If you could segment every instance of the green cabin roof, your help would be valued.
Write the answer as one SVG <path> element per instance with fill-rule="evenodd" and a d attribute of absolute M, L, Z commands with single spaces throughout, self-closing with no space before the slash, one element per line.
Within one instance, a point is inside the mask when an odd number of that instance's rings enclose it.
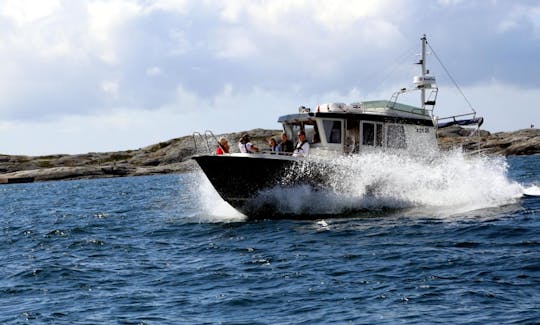
<path fill-rule="evenodd" d="M 361 103 L 362 108 L 366 110 L 373 111 L 383 111 L 389 109 L 393 109 L 399 111 L 416 114 L 426 116 L 430 116 L 429 111 L 415 106 L 403 104 L 397 102 L 393 102 L 386 100 L 378 100 L 376 101 L 366 101 Z"/>

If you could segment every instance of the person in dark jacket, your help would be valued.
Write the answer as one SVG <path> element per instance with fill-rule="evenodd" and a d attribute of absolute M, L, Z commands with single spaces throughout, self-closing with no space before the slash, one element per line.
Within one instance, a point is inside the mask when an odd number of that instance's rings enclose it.
<path fill-rule="evenodd" d="M 294 150 L 294 146 L 292 142 L 293 141 L 288 140 L 287 134 L 284 131 L 281 136 L 281 142 L 278 147 L 278 151 L 280 152 L 287 153 L 292 153 Z"/>

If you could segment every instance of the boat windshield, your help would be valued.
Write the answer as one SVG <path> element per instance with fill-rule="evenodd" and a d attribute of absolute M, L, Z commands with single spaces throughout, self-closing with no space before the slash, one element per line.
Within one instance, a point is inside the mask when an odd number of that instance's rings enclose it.
<path fill-rule="evenodd" d="M 299 130 L 304 130 L 307 139 L 309 143 L 320 143 L 320 136 L 317 125 L 315 120 L 307 120 L 303 121 L 284 123 L 284 130 L 287 134 L 288 138 L 292 140 L 293 142 L 297 140 Z"/>

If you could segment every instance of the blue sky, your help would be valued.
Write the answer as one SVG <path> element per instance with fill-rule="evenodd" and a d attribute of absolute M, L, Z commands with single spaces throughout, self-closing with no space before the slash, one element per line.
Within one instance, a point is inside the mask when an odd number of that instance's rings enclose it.
<path fill-rule="evenodd" d="M 388 99 L 395 90 L 411 85 L 413 75 L 417 74 L 416 60 L 422 34 L 427 34 L 430 43 L 479 114 L 486 118 L 484 128 L 492 132 L 516 130 L 540 124 L 540 3 L 536 1 L 477 1 L 443 0 L 439 1 L 329 0 L 224 1 L 122 0 L 98 1 L 56 0 L 2 0 L 0 8 L 0 153 L 30 155 L 135 149 L 157 142 L 209 129 L 217 133 L 261 128 L 278 128 L 277 116 L 294 112 L 299 105 L 312 107 L 320 103 Z M 431 54 L 427 63 L 438 80 L 440 89 L 436 114 L 440 116 L 469 111 L 467 104 Z"/>

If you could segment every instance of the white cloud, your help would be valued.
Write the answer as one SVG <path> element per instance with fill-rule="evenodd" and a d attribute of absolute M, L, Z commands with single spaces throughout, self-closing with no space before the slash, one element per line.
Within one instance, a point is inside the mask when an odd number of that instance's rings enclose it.
<path fill-rule="evenodd" d="M 314 13 L 315 19 L 323 25 L 327 30 L 345 30 L 362 18 L 371 17 L 377 17 L 379 20 L 390 8 L 390 4 L 386 1 L 371 0 L 359 1 L 350 1 L 342 0 L 338 1 L 332 0 L 322 1 L 316 3 L 311 3 L 313 7 L 311 9 Z"/>
<path fill-rule="evenodd" d="M 198 111 L 203 110 L 207 107 L 207 104 L 194 93 L 186 89 L 181 85 L 176 86 L 176 91 L 174 101 L 166 105 L 165 107 L 172 107 L 173 110 L 177 108 L 183 111 L 189 111 L 194 110 Z"/>
<path fill-rule="evenodd" d="M 48 47 L 44 47 L 42 51 L 41 52 L 42 55 L 46 57 L 67 57 L 72 51 L 71 45 L 70 44 L 68 40 L 60 40 L 54 44 L 52 44 Z"/>
<path fill-rule="evenodd" d="M 231 23 L 235 23 L 239 22 L 240 17 L 243 12 L 245 7 L 249 5 L 250 1 L 240 0 L 230 0 L 228 1 L 215 1 L 208 4 L 211 6 L 215 6 L 219 9 L 220 17 L 226 22 Z"/>
<path fill-rule="evenodd" d="M 442 0 L 430 5 L 407 1 L 285 0 L 264 1 L 236 0 L 225 1 L 207 0 L 202 1 L 172 0 L 18 1 L 6 0 L 0 3 L 0 61 L 9 63 L 0 66 L 0 137 L 14 140 L 0 143 L 0 151 L 31 153 L 41 147 L 60 152 L 71 145 L 70 152 L 109 150 L 112 143 L 119 149 L 137 146 L 206 129 L 229 131 L 259 127 L 277 127 L 275 121 L 278 115 L 292 112 L 300 105 L 313 106 L 321 102 L 347 102 L 380 98 L 387 99 L 395 88 L 406 86 L 415 68 L 412 64 L 420 35 L 426 32 L 432 37 L 438 53 L 459 80 L 480 114 L 486 115 L 486 127 L 494 129 L 512 129 L 533 123 L 538 125 L 535 109 L 525 103 L 540 102 L 538 77 L 534 69 L 540 48 L 536 41 L 540 34 L 540 7 L 527 1 L 505 2 L 470 2 L 459 0 Z M 459 98 L 442 89 L 439 102 L 441 113 L 465 106 L 457 103 Z M 85 138 L 84 132 L 101 135 L 93 143 L 89 138 L 77 146 L 70 139 Z M 513 122 L 507 118 L 508 106 L 512 106 Z M 81 132 L 69 126 L 81 124 Z M 25 130 L 32 130 L 33 136 L 24 136 Z M 33 145 L 31 139 L 42 143 Z"/>
<path fill-rule="evenodd" d="M 189 9 L 189 4 L 188 0 L 155 0 L 147 4 L 146 12 L 161 11 L 168 12 L 172 11 L 183 15 L 187 13 Z"/>
<path fill-rule="evenodd" d="M 454 6 L 459 5 L 465 2 L 464 0 L 438 0 L 438 2 L 440 5 L 447 6 Z"/>
<path fill-rule="evenodd" d="M 192 45 L 190 41 L 186 37 L 184 30 L 170 30 L 168 34 L 171 45 L 168 54 L 173 55 L 183 55 L 187 53 L 192 49 Z"/>
<path fill-rule="evenodd" d="M 110 1 L 96 1 L 88 3 L 88 30 L 94 42 L 94 46 L 99 46 L 100 54 L 100 58 L 106 62 L 114 65 L 118 61 L 117 52 L 117 41 L 115 37 L 120 27 L 128 21 L 135 18 L 141 13 L 142 7 L 133 1 L 121 0 L 112 0 Z"/>
<path fill-rule="evenodd" d="M 156 66 L 154 66 L 146 69 L 146 75 L 151 77 L 158 76 L 162 74 L 162 72 L 160 68 Z"/>
<path fill-rule="evenodd" d="M 104 92 L 114 97 L 118 97 L 119 91 L 119 82 L 117 81 L 107 80 L 109 81 L 104 81 L 101 83 L 101 87 Z"/>
<path fill-rule="evenodd" d="M 240 30 L 230 30 L 219 33 L 219 38 L 218 49 L 215 55 L 219 58 L 239 59 L 248 58 L 256 54 L 257 52 L 257 47 L 247 34 Z"/>
<path fill-rule="evenodd" d="M 359 1 L 337 0 L 316 0 L 312 1 L 300 0 L 277 0 L 275 1 L 256 2 L 250 1 L 226 1 L 222 8 L 222 17 L 229 22 L 239 22 L 239 17 L 245 15 L 248 22 L 257 28 L 261 32 L 285 37 L 290 34 L 296 35 L 301 34 L 308 35 L 312 33 L 312 29 L 320 28 L 324 31 L 339 33 L 345 31 L 349 33 L 349 29 L 360 21 L 372 19 L 382 22 L 392 17 L 403 9 L 403 4 L 384 0 L 369 0 Z M 387 34 L 365 25 L 366 29 L 370 29 L 370 34 L 374 34 L 383 39 Z M 355 28 L 354 31 L 362 33 L 364 28 Z"/>
<path fill-rule="evenodd" d="M 60 0 L 41 0 L 37 1 L 33 0 L 4 0 L 0 6 L 0 15 L 10 18 L 18 25 L 28 24 L 47 17 L 51 15 L 60 8 Z"/>
<path fill-rule="evenodd" d="M 540 37 L 540 6 L 536 5 L 530 6 L 525 6 L 518 3 L 513 6 L 512 10 L 509 11 L 506 16 L 505 19 L 500 22 L 497 27 L 498 31 L 503 32 L 507 32 L 523 27 L 530 26 L 534 33 L 537 38 Z"/>

